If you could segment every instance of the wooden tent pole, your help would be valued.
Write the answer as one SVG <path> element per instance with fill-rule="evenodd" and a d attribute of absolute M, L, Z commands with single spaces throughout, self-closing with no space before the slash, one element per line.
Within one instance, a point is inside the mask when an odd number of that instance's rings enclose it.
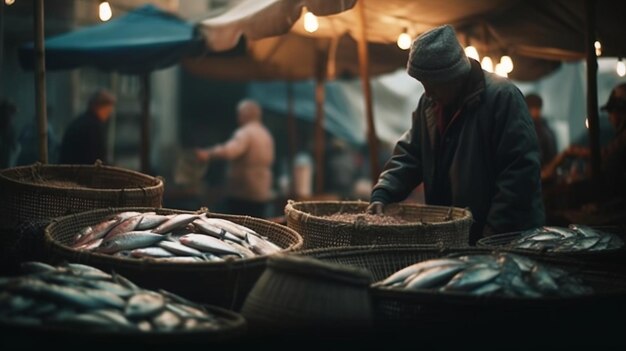
<path fill-rule="evenodd" d="M 0 92 L 4 93 L 4 90 L 2 84 L 3 80 L 2 79 L 2 68 L 3 64 L 4 46 L 4 25 L 5 27 L 4 12 L 5 3 L 4 1 L 0 1 Z"/>
<path fill-rule="evenodd" d="M 324 189 L 324 177 L 325 173 L 324 168 L 324 155 L 325 143 L 324 120 L 324 112 L 325 90 L 324 82 L 325 80 L 325 69 L 323 69 L 326 65 L 325 53 L 320 50 L 317 54 L 317 65 L 315 92 L 316 111 L 315 126 L 315 180 L 315 193 L 318 194 L 322 193 Z"/>
<path fill-rule="evenodd" d="M 366 26 L 366 18 L 364 6 L 364 0 L 359 0 L 356 5 L 358 13 L 357 18 L 359 22 L 358 54 L 359 60 L 359 69 L 364 92 L 367 127 L 367 136 L 369 148 L 370 160 L 370 174 L 373 183 L 377 183 L 376 182 L 380 173 L 378 155 L 378 140 L 374 120 L 370 77 L 369 70 L 369 64 Z"/>
<path fill-rule="evenodd" d="M 150 159 L 150 94 L 151 96 L 150 87 L 150 73 L 146 73 L 141 76 L 142 85 L 141 108 L 141 153 L 140 160 L 142 173 L 151 174 Z"/>
<path fill-rule="evenodd" d="M 295 117 L 294 105 L 293 82 L 289 81 L 287 83 L 287 109 L 288 149 L 288 162 L 289 172 L 291 179 L 289 190 L 289 194 L 295 194 L 294 167 L 294 162 L 295 156 L 297 152 L 297 127 Z"/>
<path fill-rule="evenodd" d="M 35 56 L 35 88 L 36 110 L 38 123 L 39 149 L 39 161 L 45 164 L 48 163 L 48 153 L 46 104 L 45 57 L 44 34 L 44 0 L 34 0 L 34 10 Z"/>
<path fill-rule="evenodd" d="M 596 20 L 595 15 L 595 1 L 591 0 L 585 0 L 586 12 L 586 31 L 585 40 L 587 72 L 587 117 L 589 124 L 589 138 L 591 154 L 592 177 L 592 181 L 595 185 L 599 185 L 599 180 L 601 168 L 601 158 L 599 140 L 599 123 L 598 108 L 597 85 L 597 73 L 598 67 L 597 58 L 594 45 L 596 39 L 595 36 Z"/>

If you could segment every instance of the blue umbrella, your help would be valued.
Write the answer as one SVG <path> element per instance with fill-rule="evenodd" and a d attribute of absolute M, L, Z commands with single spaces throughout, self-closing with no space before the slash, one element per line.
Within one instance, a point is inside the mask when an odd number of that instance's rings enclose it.
<path fill-rule="evenodd" d="M 193 25 L 169 13 L 160 10 L 152 5 L 148 4 L 129 12 L 125 15 L 105 23 L 85 28 L 50 38 L 45 41 L 45 61 L 46 69 L 53 70 L 71 69 L 83 66 L 91 66 L 104 70 L 133 74 L 142 74 L 144 90 L 142 97 L 141 167 L 143 172 L 150 172 L 149 151 L 150 146 L 149 135 L 149 72 L 176 64 L 184 57 L 192 56 L 203 51 L 205 41 Z M 34 42 L 23 44 L 19 51 L 20 64 L 26 69 L 34 69 L 36 60 Z"/>
<path fill-rule="evenodd" d="M 46 69 L 51 70 L 73 69 L 82 66 L 93 66 L 103 70 L 117 71 L 125 73 L 140 74 L 167 67 L 178 63 L 181 58 L 194 55 L 203 49 L 204 43 L 200 34 L 196 32 L 195 26 L 173 15 L 148 4 L 129 12 L 123 16 L 104 23 L 45 39 L 45 47 Z M 20 48 L 19 56 L 21 65 L 26 69 L 33 69 L 35 63 L 34 46 L 31 41 Z"/>

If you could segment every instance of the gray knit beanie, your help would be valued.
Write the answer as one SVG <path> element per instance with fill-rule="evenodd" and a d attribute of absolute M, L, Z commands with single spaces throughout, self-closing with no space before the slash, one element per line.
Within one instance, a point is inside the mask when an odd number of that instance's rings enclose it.
<path fill-rule="evenodd" d="M 407 71 L 409 75 L 420 81 L 445 82 L 466 74 L 470 71 L 471 67 L 469 60 L 465 54 L 464 50 L 458 41 L 453 27 L 449 25 L 444 25 L 433 29 L 423 33 L 414 40 L 411 47 L 407 67 Z"/>

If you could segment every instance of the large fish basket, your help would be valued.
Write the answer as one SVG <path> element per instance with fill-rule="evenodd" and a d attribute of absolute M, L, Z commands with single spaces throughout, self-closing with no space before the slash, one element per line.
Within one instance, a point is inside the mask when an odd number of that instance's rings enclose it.
<path fill-rule="evenodd" d="M 109 166 L 105 166 L 98 162 L 93 165 L 44 165 L 39 163 L 29 166 L 11 168 L 0 171 L 0 253 L 2 257 L 0 261 L 4 266 L 11 265 L 23 258 L 21 247 L 24 243 L 20 235 L 24 223 L 47 221 L 53 218 L 100 208 L 117 207 L 161 207 L 164 188 L 163 181 L 158 178 L 130 170 Z M 39 240 L 36 244 L 40 244 L 41 237 L 33 238 Z"/>
<path fill-rule="evenodd" d="M 153 289 L 161 288 L 183 296 L 191 300 L 236 310 L 240 308 L 245 298 L 265 268 L 267 256 L 263 256 L 218 262 L 161 262 L 154 260 L 117 257 L 105 254 L 81 251 L 69 247 L 71 240 L 81 228 L 99 223 L 104 219 L 116 213 L 127 211 L 149 212 L 153 211 L 158 214 L 195 213 L 187 211 L 159 208 L 110 208 L 90 211 L 55 219 L 46 227 L 45 237 L 49 262 L 55 264 L 65 261 L 87 264 L 108 271 L 115 271 L 146 288 Z M 300 248 L 302 244 L 302 237 L 290 228 L 266 220 L 245 216 L 208 213 L 208 217 L 225 219 L 247 227 L 266 237 L 281 248 L 283 253 Z"/>
<path fill-rule="evenodd" d="M 504 341 L 534 339 L 542 334 L 570 336 L 583 331 L 587 335 L 605 335 L 623 328 L 623 316 L 626 311 L 626 274 L 604 270 L 601 265 L 590 266 L 573 260 L 535 255 L 529 257 L 545 264 L 555 265 L 581 278 L 585 284 L 593 288 L 593 295 L 570 297 L 519 298 L 490 296 L 479 296 L 457 293 L 446 293 L 429 290 L 411 291 L 395 290 L 372 286 L 370 290 L 373 305 L 375 329 L 386 337 L 401 338 L 417 338 L 422 341 L 448 340 L 451 336 L 477 338 L 488 335 L 490 339 L 502 337 Z M 374 282 L 382 280 L 400 269 L 412 264 L 449 255 L 491 253 L 489 249 L 471 248 L 445 248 L 441 249 L 403 245 L 332 248 L 301 251 L 297 253 L 327 262 L 367 269 L 372 275 Z M 455 339 L 470 342 L 470 339 Z M 622 335 L 617 332 L 612 337 Z M 616 320 L 622 321 L 614 324 Z"/>
<path fill-rule="evenodd" d="M 470 229 L 473 219 L 470 211 L 462 208 L 421 205 L 403 203 L 391 206 L 394 215 L 413 223 L 403 224 L 369 224 L 356 221 L 350 223 L 323 217 L 339 213 L 350 214 L 364 214 L 369 203 L 361 201 L 313 201 L 297 202 L 289 201 L 285 209 L 288 226 L 302 235 L 304 242 L 303 249 L 366 245 L 415 244 L 419 245 L 438 244 L 450 247 L 462 247 L 468 245 Z"/>
<path fill-rule="evenodd" d="M 539 253 L 548 257 L 566 257 L 574 260 L 578 260 L 591 263 L 596 262 L 612 266 L 611 269 L 621 269 L 626 272 L 626 245 L 619 248 L 595 251 L 565 251 L 557 252 L 542 250 L 511 248 L 509 246 L 512 242 L 520 238 L 523 232 L 522 231 L 513 232 L 498 234 L 482 238 L 477 241 L 476 246 L 489 249 L 504 249 L 517 252 L 522 254 L 527 253 L 531 255 Z M 622 228 L 615 226 L 607 226 L 603 227 L 594 227 L 594 228 L 615 234 L 626 242 L 626 228 Z"/>
<path fill-rule="evenodd" d="M 247 322 L 241 314 L 215 306 L 203 305 L 207 312 L 220 319 L 220 328 L 213 330 L 200 330 L 147 332 L 123 330 L 115 331 L 49 325 L 45 326 L 41 325 L 25 326 L 0 321 L 0 336 L 3 346 L 10 347 L 7 349 L 34 349 L 54 344 L 63 345 L 64 350 L 83 349 L 88 345 L 89 349 L 118 349 L 143 349 L 147 347 L 151 349 L 163 350 L 182 346 L 187 347 L 217 345 L 222 345 L 235 342 L 247 336 Z"/>

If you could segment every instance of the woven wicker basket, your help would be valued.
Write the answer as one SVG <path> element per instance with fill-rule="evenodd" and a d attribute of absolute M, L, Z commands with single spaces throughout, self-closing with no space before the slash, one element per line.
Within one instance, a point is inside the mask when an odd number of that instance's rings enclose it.
<path fill-rule="evenodd" d="M 532 325 L 533 337 L 544 332 L 562 332 L 567 335 L 584 325 L 589 330 L 602 327 L 613 328 L 611 318 L 621 318 L 626 309 L 626 274 L 606 271 L 572 260 L 536 255 L 530 257 L 541 262 L 556 265 L 582 278 L 585 283 L 594 289 L 594 295 L 565 298 L 544 298 L 530 299 L 431 292 L 427 291 L 401 291 L 372 287 L 371 292 L 374 308 L 376 329 L 382 332 L 413 336 L 418 330 L 420 337 L 447 337 L 451 335 L 459 335 L 482 333 L 489 331 L 489 335 L 522 335 Z M 400 269 L 414 263 L 451 254 L 487 253 L 491 250 L 477 248 L 437 249 L 412 246 L 389 245 L 376 247 L 369 246 L 321 249 L 301 251 L 297 254 L 310 256 L 324 261 L 353 266 L 369 270 L 375 281 L 381 280 Z M 592 320 L 599 325 L 590 326 Z"/>
<path fill-rule="evenodd" d="M 108 216 L 123 211 L 136 211 L 143 212 L 154 211 L 160 214 L 189 213 L 193 212 L 169 209 L 149 208 L 112 208 L 90 211 L 55 219 L 46 227 L 45 236 L 48 256 L 47 261 L 56 264 L 62 261 L 78 262 L 94 266 L 107 271 L 116 271 L 140 285 L 150 289 L 163 288 L 195 301 L 237 310 L 241 307 L 245 298 L 265 268 L 267 256 L 220 262 L 193 262 L 189 263 L 169 262 L 161 262 L 145 259 L 120 258 L 104 254 L 74 250 L 67 245 L 81 228 L 98 223 Z M 210 213 L 210 217 L 223 218 L 248 227 L 267 237 L 286 252 L 300 248 L 303 240 L 299 234 L 285 226 L 264 220 L 247 216 L 225 215 Z"/>
<path fill-rule="evenodd" d="M 90 349 L 97 345 L 97 349 L 121 349 L 143 349 L 148 345 L 151 350 L 185 346 L 206 346 L 239 340 L 247 335 L 247 323 L 241 314 L 210 305 L 203 305 L 207 311 L 221 320 L 220 328 L 215 330 L 201 330 L 164 332 L 118 331 L 107 331 L 84 328 L 80 329 L 60 326 L 22 326 L 0 322 L 0 336 L 3 342 L 2 346 L 15 346 L 8 349 L 33 349 L 48 346 L 52 344 L 63 345 L 63 350 L 84 349 L 86 345 L 91 345 Z"/>
<path fill-rule="evenodd" d="M 309 249 L 344 246 L 399 244 L 440 244 L 459 247 L 468 246 L 470 229 L 472 222 L 472 217 L 469 210 L 452 207 L 428 206 L 413 204 L 401 204 L 392 207 L 395 215 L 414 223 L 391 225 L 380 225 L 344 222 L 322 217 L 338 213 L 364 213 L 369 203 L 360 201 L 324 201 L 296 202 L 290 201 L 285 208 L 288 226 L 302 235 L 304 242 L 303 249 Z"/>
<path fill-rule="evenodd" d="M 482 238 L 478 240 L 476 246 L 491 249 L 507 249 L 508 251 L 517 252 L 523 254 L 535 254 L 540 253 L 547 257 L 564 257 L 591 263 L 596 262 L 611 266 L 610 268 L 626 271 L 626 247 L 614 249 L 598 251 L 582 251 L 560 252 L 542 251 L 530 249 L 511 249 L 507 247 L 511 242 L 521 237 L 522 232 L 512 232 L 494 235 Z M 626 241 L 625 232 L 623 228 L 615 227 L 594 227 L 618 235 L 622 240 Z"/>
<path fill-rule="evenodd" d="M 101 165 L 97 163 L 93 165 L 46 165 L 40 164 L 6 169 L 0 172 L 0 228 L 15 228 L 23 222 L 38 219 L 47 219 L 100 208 L 115 207 L 161 207 L 164 187 L 161 179 L 127 169 Z"/>
<path fill-rule="evenodd" d="M 370 277 L 368 272 L 361 269 L 327 263 L 312 258 L 290 255 L 275 255 L 269 259 L 267 267 L 246 299 L 241 312 L 249 323 L 251 333 L 279 335 L 289 334 L 302 336 L 326 336 L 330 334 L 369 330 L 372 325 L 372 313 L 369 293 Z"/>

